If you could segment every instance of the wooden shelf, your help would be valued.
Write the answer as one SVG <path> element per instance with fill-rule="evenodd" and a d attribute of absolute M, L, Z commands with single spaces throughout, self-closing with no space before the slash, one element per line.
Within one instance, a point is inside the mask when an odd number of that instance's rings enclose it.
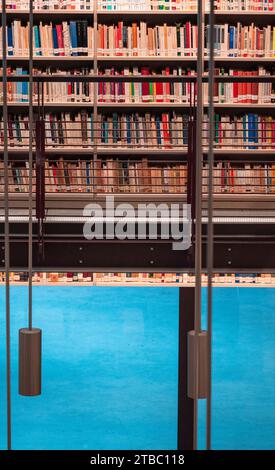
<path fill-rule="evenodd" d="M 98 109 L 168 109 L 168 108 L 175 109 L 183 109 L 190 108 L 190 103 L 164 103 L 166 102 L 158 103 L 102 103 L 100 102 L 96 104 Z M 275 110 L 274 103 L 253 104 L 237 103 L 223 103 L 221 104 L 215 104 L 215 109 L 244 109 L 242 110 L 251 109 L 262 109 Z M 82 108 L 94 108 L 94 102 L 75 102 L 71 103 L 67 102 L 47 102 L 43 104 L 45 108 L 58 108 L 63 107 L 67 109 L 70 108 L 75 109 Z M 7 104 L 9 108 L 28 108 L 28 102 L 23 102 L 13 103 L 11 102 Z M 38 106 L 38 103 L 33 103 L 34 108 Z M 209 104 L 205 104 L 204 107 L 207 108 Z"/>
<path fill-rule="evenodd" d="M 166 56 L 146 56 L 142 57 L 134 56 L 129 57 L 121 56 L 97 56 L 97 61 L 100 62 L 157 62 L 163 63 L 163 61 L 170 62 L 184 62 L 189 63 L 191 62 L 196 63 L 196 57 L 188 57 L 186 56 L 182 57 L 174 56 L 176 57 Z M 91 62 L 91 67 L 95 56 L 33 56 L 33 62 L 73 62 L 71 63 L 80 62 Z M 275 57 L 224 57 L 226 58 L 216 57 L 215 62 L 225 62 L 232 63 L 236 62 L 241 63 L 264 63 L 268 62 L 272 63 L 275 62 Z M 25 56 L 20 57 L 16 56 L 7 56 L 7 62 L 28 62 L 29 58 Z M 205 62 L 208 62 L 208 58 L 205 58 Z M 2 59 L 0 56 L 0 60 L 2 63 Z"/>
<path fill-rule="evenodd" d="M 116 145 L 115 147 L 97 147 L 95 152 L 99 155 L 111 155 L 115 156 L 124 155 L 150 155 L 155 156 L 176 155 L 187 155 L 187 147 L 175 149 L 167 148 L 130 148 L 120 147 Z M 231 159 L 239 158 L 243 156 L 275 156 L 275 149 L 251 149 L 229 148 L 227 149 L 215 149 L 214 152 L 215 156 L 226 156 Z M 60 147 L 46 147 L 46 154 L 51 155 L 73 155 L 81 153 L 83 155 L 92 155 L 95 148 L 91 146 L 86 148 L 78 147 L 68 147 L 64 148 Z M 28 155 L 29 150 L 28 147 L 15 147 L 17 146 L 8 148 L 9 153 L 17 155 Z M 0 147 L 0 155 L 4 152 L 3 147 Z M 203 153 L 207 154 L 206 148 Z"/>
<path fill-rule="evenodd" d="M 86 281 L 88 282 L 74 281 L 69 282 L 63 281 L 58 282 L 44 281 L 33 281 L 32 286 L 57 287 L 89 287 L 93 286 L 104 287 L 152 287 L 156 288 L 171 287 L 179 288 L 180 287 L 195 287 L 195 284 L 191 282 L 178 282 L 180 281 L 168 282 L 164 281 L 162 282 L 146 281 L 146 280 L 138 282 L 132 281 L 123 281 L 119 280 L 115 281 L 104 281 L 97 280 L 93 281 Z M 275 283 L 259 282 L 259 281 L 255 283 L 251 282 L 229 282 L 219 283 L 213 282 L 213 287 L 216 288 L 275 288 Z M 28 282 L 20 281 L 10 281 L 11 286 L 28 286 Z M 207 284 L 203 282 L 201 287 L 207 287 Z M 0 286 L 4 286 L 5 282 L 0 282 Z"/>
<path fill-rule="evenodd" d="M 190 10 L 174 11 L 156 10 L 148 10 L 140 11 L 136 10 L 129 11 L 131 10 L 97 10 L 97 17 L 111 17 L 115 16 L 126 17 L 135 17 L 146 16 L 150 17 L 155 16 L 165 16 L 176 17 L 174 16 L 189 17 L 191 16 L 196 17 L 198 11 Z M 66 9 L 54 10 L 50 9 L 46 10 L 33 10 L 33 16 L 46 16 L 50 15 L 57 16 L 94 16 L 94 10 L 64 10 Z M 247 11 L 239 10 L 234 11 L 220 10 L 215 12 L 215 17 L 237 17 L 241 16 L 244 17 L 249 16 L 266 17 L 275 17 L 275 11 L 257 11 L 245 10 Z M 7 10 L 7 16 L 13 17 L 16 16 L 28 16 L 29 14 L 28 10 L 24 9 L 14 9 L 12 10 Z M 205 14 L 207 15 L 210 13 L 206 11 Z"/>

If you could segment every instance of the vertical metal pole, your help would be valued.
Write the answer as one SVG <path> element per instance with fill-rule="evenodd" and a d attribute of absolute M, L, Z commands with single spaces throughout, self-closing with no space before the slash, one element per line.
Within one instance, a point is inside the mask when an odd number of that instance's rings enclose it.
<path fill-rule="evenodd" d="M 28 243 L 28 312 L 28 326 L 31 331 L 32 327 L 32 272 L 33 252 L 32 247 L 33 229 L 32 214 L 33 216 L 32 201 L 32 193 L 33 187 L 32 183 L 33 173 L 33 144 L 32 140 L 33 136 L 33 0 L 30 0 L 29 19 L 29 213 L 28 236 L 29 234 Z"/>
<path fill-rule="evenodd" d="M 212 299 L 213 257 L 213 174 L 214 152 L 214 79 L 215 75 L 214 48 L 214 26 L 215 22 L 214 11 L 214 0 L 210 0 L 209 33 L 210 44 L 209 57 L 209 80 L 208 84 L 209 96 L 209 104 L 208 113 L 209 117 L 208 152 L 208 210 L 207 255 L 208 290 L 207 299 L 207 319 L 208 341 L 208 370 L 209 374 L 208 381 L 207 406 L 206 436 L 207 450 L 211 450 L 211 436 L 212 414 Z"/>
<path fill-rule="evenodd" d="M 93 115 L 94 128 L 93 133 L 94 137 L 93 156 L 93 176 L 92 191 L 96 192 L 97 182 L 97 177 L 96 179 L 97 171 L 97 151 L 98 139 L 100 136 L 100 126 L 98 122 L 98 109 L 97 105 L 98 97 L 98 82 L 94 82 L 94 92 Z M 97 4 L 97 0 L 94 0 L 94 16 L 93 14 L 94 22 L 93 24 L 94 28 L 94 38 L 93 65 L 94 75 L 98 74 L 98 64 L 97 57 L 98 47 L 97 42 L 98 34 L 98 25 Z"/>
<path fill-rule="evenodd" d="M 178 446 L 178 450 L 193 450 L 193 430 L 194 422 L 193 418 L 194 412 L 194 400 L 188 397 L 187 390 L 187 366 L 188 362 L 187 353 L 187 344 L 188 332 L 194 329 L 194 287 L 181 287 L 179 290 L 179 340 L 178 363 Z"/>
<path fill-rule="evenodd" d="M 5 233 L 5 285 L 6 317 L 6 383 L 7 405 L 7 449 L 11 451 L 11 365 L 10 342 L 10 283 L 9 279 L 10 267 L 10 257 L 9 234 L 9 194 L 8 143 L 8 117 L 7 94 L 7 42 L 6 38 L 7 30 L 6 0 L 2 0 L 2 49 L 3 55 L 2 59 L 3 69 L 3 119 L 4 141 L 4 200 L 5 222 L 4 235 Z"/>
<path fill-rule="evenodd" d="M 198 0 L 198 12 L 197 16 L 198 38 L 197 63 L 197 99 L 196 132 L 196 182 L 195 231 L 195 278 L 196 282 L 195 287 L 195 347 L 194 362 L 196 370 L 195 384 L 196 392 L 196 396 L 194 399 L 194 424 L 193 441 L 194 449 L 197 449 L 198 419 L 198 391 L 199 369 L 198 338 L 201 331 L 201 288 L 202 260 L 202 249 L 201 245 L 202 229 L 202 160 L 203 156 L 202 139 L 203 98 L 203 85 L 202 81 L 204 64 L 204 0 Z"/>

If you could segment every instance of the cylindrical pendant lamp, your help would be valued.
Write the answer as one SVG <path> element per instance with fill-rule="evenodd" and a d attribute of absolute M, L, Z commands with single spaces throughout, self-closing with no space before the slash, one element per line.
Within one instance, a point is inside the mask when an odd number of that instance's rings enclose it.
<path fill-rule="evenodd" d="M 41 355 L 42 333 L 40 329 L 36 328 L 28 329 L 30 328 L 23 328 L 19 330 L 19 394 L 26 396 L 36 396 L 41 394 Z"/>
<path fill-rule="evenodd" d="M 42 334 L 41 330 L 32 326 L 32 284 L 33 252 L 33 202 L 32 198 L 33 188 L 32 182 L 33 174 L 33 0 L 30 0 L 29 17 L 29 196 L 29 223 L 28 252 L 28 276 L 29 280 L 28 297 L 28 328 L 23 328 L 19 330 L 19 394 L 26 396 L 36 396 L 41 394 L 41 342 Z"/>

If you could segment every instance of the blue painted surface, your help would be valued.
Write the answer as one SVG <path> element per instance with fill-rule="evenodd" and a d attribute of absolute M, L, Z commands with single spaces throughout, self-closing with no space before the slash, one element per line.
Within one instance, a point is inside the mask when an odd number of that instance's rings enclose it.
<path fill-rule="evenodd" d="M 18 354 L 18 328 L 26 326 L 27 310 L 27 288 L 18 286 L 11 288 L 12 343 L 13 449 L 172 449 L 176 447 L 178 306 L 178 288 L 34 287 L 34 325 L 43 329 L 43 395 L 34 398 L 22 397 L 17 394 Z M 220 288 L 215 290 L 214 301 L 213 434 L 213 447 L 223 449 L 270 449 L 275 447 L 274 423 L 275 395 L 274 346 L 275 322 L 274 312 L 275 289 Z M 0 448 L 7 446 L 4 431 L 5 422 L 4 287 L 0 291 L 1 314 L 0 319 Z M 200 446 L 204 445 L 203 433 L 205 402 L 200 405 Z M 206 295 L 204 291 L 204 311 Z"/>

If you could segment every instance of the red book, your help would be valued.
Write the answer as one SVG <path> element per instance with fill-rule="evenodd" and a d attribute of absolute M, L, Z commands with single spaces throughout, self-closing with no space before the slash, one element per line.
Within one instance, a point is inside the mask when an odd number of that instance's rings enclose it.
<path fill-rule="evenodd" d="M 272 123 L 272 140 L 271 138 L 272 142 L 272 148 L 275 148 L 275 120 L 273 120 Z"/>
<path fill-rule="evenodd" d="M 216 80 L 214 83 L 214 103 L 218 103 L 219 101 L 219 84 Z M 216 69 L 215 70 L 215 75 L 220 75 L 220 69 L 218 68 Z"/>
<path fill-rule="evenodd" d="M 53 175 L 55 190 L 55 192 L 58 192 L 59 191 L 58 186 L 57 170 L 58 169 L 54 166 L 52 167 Z"/>
<path fill-rule="evenodd" d="M 142 82 L 142 102 L 149 102 L 150 100 L 150 83 L 148 82 Z M 141 73 L 143 76 L 147 76 L 150 75 L 150 71 L 149 67 L 142 67 L 141 69 Z"/>
<path fill-rule="evenodd" d="M 68 272 L 67 275 L 67 279 L 68 281 L 72 281 L 73 279 L 73 273 L 72 272 Z"/>
<path fill-rule="evenodd" d="M 170 83 L 171 82 L 166 82 L 165 85 L 165 91 L 166 101 L 169 102 L 171 101 Z M 168 76 L 170 75 L 170 68 L 168 67 L 166 67 L 165 71 L 165 75 Z"/>
<path fill-rule="evenodd" d="M 252 103 L 252 82 L 247 82 L 246 85 L 246 99 L 245 103 Z M 249 76 L 253 74 L 249 71 L 247 72 L 246 73 L 247 76 Z"/>
<path fill-rule="evenodd" d="M 58 49 L 58 53 L 60 56 L 64 56 L 65 55 L 64 48 L 64 42 L 63 38 L 62 25 L 57 24 L 56 26 L 57 36 Z"/>
<path fill-rule="evenodd" d="M 163 96 L 163 82 L 157 82 L 156 85 L 156 102 L 162 102 L 164 101 Z"/>
<path fill-rule="evenodd" d="M 238 84 L 239 83 L 235 82 L 233 84 L 233 103 L 237 103 L 238 101 Z M 237 76 L 238 75 L 238 71 L 234 70 L 233 72 L 233 76 Z"/>
<path fill-rule="evenodd" d="M 119 100 L 122 102 L 126 101 L 125 100 L 125 82 L 122 82 L 118 84 L 119 86 Z M 121 75 L 124 75 L 124 70 L 122 70 L 121 73 Z M 148 85 L 149 87 L 149 84 Z"/>
<path fill-rule="evenodd" d="M 258 83 L 254 82 L 251 85 L 251 103 L 257 103 L 258 101 Z M 254 76 L 258 75 L 258 72 L 256 71 L 254 71 L 250 73 Z"/>
<path fill-rule="evenodd" d="M 103 87 L 104 83 L 103 82 L 99 82 L 98 85 L 98 102 L 103 102 L 104 100 L 103 101 L 104 92 Z M 103 75 L 103 71 L 102 73 L 100 70 L 99 75 Z"/>
<path fill-rule="evenodd" d="M 72 95 L 72 82 L 69 82 L 67 88 L 67 93 L 68 95 Z"/>
<path fill-rule="evenodd" d="M 123 47 L 123 22 L 119 22 L 118 24 L 117 35 L 117 41 L 116 46 L 117 52 L 116 50 L 116 55 L 121 56 L 123 55 L 122 51 Z"/>
<path fill-rule="evenodd" d="M 191 37 L 190 39 L 191 26 L 190 22 L 187 22 L 186 25 L 186 46 L 187 50 L 190 49 L 190 45 L 191 41 L 190 42 Z M 190 56 L 190 51 L 188 51 L 187 56 Z"/>
<path fill-rule="evenodd" d="M 10 116 L 8 116 L 8 133 L 9 145 L 12 146 L 14 145 L 13 140 L 13 125 L 12 120 Z"/>
<path fill-rule="evenodd" d="M 237 87 L 238 85 L 238 103 L 245 103 L 245 91 L 248 91 L 244 89 L 246 84 L 242 82 L 238 82 Z M 237 76 L 245 76 L 246 74 L 245 72 L 241 71 L 237 71 Z"/>
<path fill-rule="evenodd" d="M 169 127 L 169 115 L 165 113 L 163 113 L 162 116 L 162 120 L 163 136 L 163 140 L 166 147 L 167 147 L 167 144 L 171 144 L 171 139 Z M 168 145 L 169 147 L 171 146 L 169 145 Z"/>
<path fill-rule="evenodd" d="M 234 169 L 230 169 L 230 191 L 233 192 L 234 192 L 234 184 L 235 186 L 234 177 Z"/>
<path fill-rule="evenodd" d="M 223 135 L 222 124 L 223 123 L 219 122 L 218 127 L 218 140 L 220 144 L 223 144 Z M 226 144 L 226 141 L 225 142 Z"/>

